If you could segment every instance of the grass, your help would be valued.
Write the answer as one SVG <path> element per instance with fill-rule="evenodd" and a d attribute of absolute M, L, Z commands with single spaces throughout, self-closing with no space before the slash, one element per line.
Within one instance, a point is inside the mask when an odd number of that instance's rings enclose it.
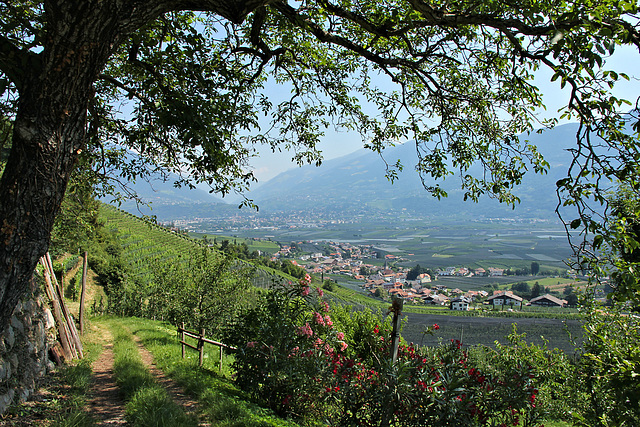
<path fill-rule="evenodd" d="M 125 416 L 128 423 L 132 426 L 171 426 L 182 427 L 197 426 L 197 421 L 195 417 L 187 415 L 181 407 L 175 403 L 162 386 L 158 385 L 142 361 L 137 345 L 133 340 L 130 332 L 119 322 L 110 319 L 108 324 L 114 336 L 114 371 L 115 379 L 121 393 L 126 401 Z"/>
<path fill-rule="evenodd" d="M 199 368 L 197 352 L 188 349 L 187 357 L 182 360 L 180 347 L 176 335 L 176 328 L 166 323 L 136 318 L 117 319 L 118 324 L 129 330 L 140 338 L 144 346 L 153 354 L 157 367 L 183 387 L 186 392 L 197 399 L 203 411 L 204 418 L 213 425 L 223 427 L 236 427 L 271 426 L 294 427 L 298 424 L 277 417 L 271 412 L 248 401 L 245 395 L 231 381 L 233 356 L 225 354 L 221 371 L 219 367 L 219 351 L 216 347 L 205 345 L 204 365 Z"/>

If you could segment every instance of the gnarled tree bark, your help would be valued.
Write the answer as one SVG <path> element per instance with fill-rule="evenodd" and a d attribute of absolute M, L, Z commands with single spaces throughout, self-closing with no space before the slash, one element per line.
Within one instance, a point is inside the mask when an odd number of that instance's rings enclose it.
<path fill-rule="evenodd" d="M 263 0 L 169 0 L 154 2 L 139 0 L 46 0 L 43 50 L 35 53 L 22 50 L 0 35 L 0 68 L 15 84 L 19 91 L 19 103 L 14 125 L 12 148 L 0 182 L 0 332 L 4 330 L 18 301 L 25 291 L 39 258 L 48 250 L 50 234 L 78 154 L 84 147 L 88 103 L 93 98 L 93 85 L 116 47 L 135 30 L 169 11 L 190 9 L 214 12 L 233 22 L 241 22 L 248 13 L 267 2 Z"/>

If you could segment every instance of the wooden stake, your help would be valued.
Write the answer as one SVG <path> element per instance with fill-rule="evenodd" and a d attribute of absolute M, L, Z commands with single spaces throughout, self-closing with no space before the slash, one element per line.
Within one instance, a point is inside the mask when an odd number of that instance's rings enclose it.
<path fill-rule="evenodd" d="M 79 317 L 80 335 L 84 335 L 84 308 L 85 300 L 86 284 L 88 264 L 88 254 L 85 250 L 83 258 L 83 263 L 82 282 L 79 311 Z"/>

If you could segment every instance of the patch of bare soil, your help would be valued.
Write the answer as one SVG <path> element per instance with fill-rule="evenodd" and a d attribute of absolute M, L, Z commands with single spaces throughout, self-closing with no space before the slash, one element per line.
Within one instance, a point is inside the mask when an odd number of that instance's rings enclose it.
<path fill-rule="evenodd" d="M 88 410 L 91 415 L 96 419 L 97 425 L 108 426 L 121 426 L 125 425 L 124 411 L 124 402 L 119 393 L 114 377 L 114 370 L 113 340 L 109 331 L 105 330 L 107 342 L 101 355 L 92 365 L 93 373 L 93 378 L 91 388 L 89 393 Z"/>

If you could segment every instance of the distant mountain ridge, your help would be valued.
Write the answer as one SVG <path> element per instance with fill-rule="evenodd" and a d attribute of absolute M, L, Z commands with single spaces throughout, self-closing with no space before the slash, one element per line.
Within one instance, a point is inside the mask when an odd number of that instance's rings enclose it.
<path fill-rule="evenodd" d="M 320 167 L 309 165 L 285 171 L 249 192 L 246 196 L 259 206 L 261 214 L 304 212 L 344 213 L 344 215 L 371 215 L 377 213 L 409 212 L 413 215 L 433 219 L 443 218 L 468 219 L 497 218 L 528 219 L 556 219 L 555 210 L 557 203 L 555 189 L 557 180 L 565 176 L 571 157 L 566 150 L 575 144 L 575 134 L 578 124 L 566 124 L 539 134 L 534 133 L 525 138 L 538 148 L 550 165 L 550 173 L 543 175 L 528 172 L 523 183 L 514 191 L 522 200 L 515 210 L 485 196 L 479 203 L 464 201 L 459 176 L 449 176 L 441 185 L 450 196 L 439 201 L 430 195 L 424 188 L 415 167 L 417 160 L 415 145 L 410 142 L 387 148 L 382 154 L 390 165 L 400 160 L 404 167 L 392 185 L 385 176 L 385 163 L 379 155 L 369 150 L 361 149 L 342 157 L 324 161 Z M 212 217 L 238 214 L 237 203 L 230 204 L 202 190 L 177 189 L 170 182 L 156 183 L 154 192 L 147 186 L 133 186 L 144 199 L 152 203 L 152 210 L 146 208 L 141 211 L 148 215 L 155 215 L 161 220 Z M 130 203 L 122 207 L 127 211 L 137 213 L 138 208 Z"/>
<path fill-rule="evenodd" d="M 385 177 L 385 164 L 378 154 L 362 149 L 343 157 L 326 161 L 318 168 L 308 165 L 284 172 L 270 180 L 248 195 L 266 212 L 317 209 L 321 206 L 349 210 L 359 209 L 364 213 L 379 210 L 406 210 L 429 217 L 447 216 L 472 217 L 546 218 L 553 217 L 557 202 L 555 182 L 566 174 L 571 155 L 565 150 L 575 143 L 576 124 L 567 124 L 541 134 L 532 134 L 527 139 L 539 148 L 550 165 L 549 174 L 539 175 L 529 172 L 521 185 L 515 191 L 522 201 L 514 210 L 485 196 L 479 203 L 464 202 L 459 177 L 453 175 L 440 184 L 450 196 L 438 201 L 426 191 L 415 168 L 417 161 L 415 145 L 410 142 L 386 149 L 382 155 L 390 165 L 399 160 L 404 166 L 393 185 Z"/>

